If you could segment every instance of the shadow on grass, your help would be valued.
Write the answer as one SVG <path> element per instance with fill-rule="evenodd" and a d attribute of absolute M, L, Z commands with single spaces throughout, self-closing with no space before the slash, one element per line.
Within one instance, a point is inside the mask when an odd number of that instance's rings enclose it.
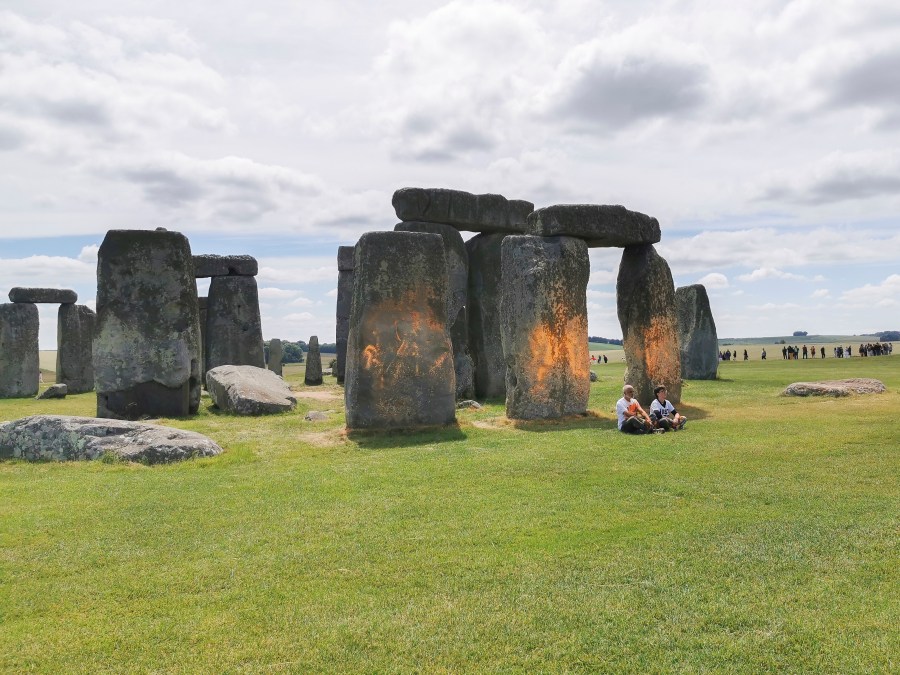
<path fill-rule="evenodd" d="M 602 416 L 595 412 L 589 411 L 584 414 L 561 418 L 541 420 L 509 420 L 509 425 L 519 430 L 535 432 L 549 432 L 574 429 L 584 429 L 613 430 L 617 428 L 617 419 Z"/>
<path fill-rule="evenodd" d="M 465 440 L 467 436 L 463 433 L 458 424 L 406 430 L 347 430 L 347 438 L 361 448 L 368 449 L 382 449 L 436 444 L 437 443 Z"/>
<path fill-rule="evenodd" d="M 678 412 L 685 416 L 689 421 L 706 419 L 708 415 L 707 411 L 701 408 L 696 407 L 683 404 L 677 406 Z"/>

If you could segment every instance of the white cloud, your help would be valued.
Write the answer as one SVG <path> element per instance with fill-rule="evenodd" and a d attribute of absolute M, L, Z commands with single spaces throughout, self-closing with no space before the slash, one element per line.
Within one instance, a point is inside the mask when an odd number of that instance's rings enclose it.
<path fill-rule="evenodd" d="M 810 296 L 811 298 L 816 299 L 822 299 L 830 297 L 830 293 L 828 289 L 816 289 Z"/>
<path fill-rule="evenodd" d="M 729 288 L 729 282 L 726 275 L 719 273 L 709 273 L 699 279 L 697 283 L 701 284 L 708 288 L 714 289 L 725 288 Z"/>
<path fill-rule="evenodd" d="M 739 280 L 747 282 L 752 282 L 771 279 L 788 280 L 804 280 L 803 276 L 783 271 L 769 267 L 755 269 L 752 273 L 737 276 Z"/>
<path fill-rule="evenodd" d="M 837 306 L 850 308 L 859 307 L 877 307 L 881 309 L 900 307 L 900 274 L 892 274 L 879 284 L 865 284 L 864 286 L 847 290 L 841 293 L 837 302 Z M 882 317 L 885 322 L 896 318 L 896 314 L 891 317 Z"/>

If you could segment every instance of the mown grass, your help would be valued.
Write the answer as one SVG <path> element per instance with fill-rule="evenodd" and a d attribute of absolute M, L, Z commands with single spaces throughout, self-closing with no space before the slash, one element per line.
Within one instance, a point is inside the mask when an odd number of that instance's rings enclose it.
<path fill-rule="evenodd" d="M 511 423 L 498 402 L 460 414 L 458 428 L 398 434 L 344 434 L 341 390 L 332 384 L 313 389 L 333 399 L 301 397 L 296 413 L 257 419 L 232 418 L 204 408 L 195 419 L 162 421 L 208 434 L 228 449 L 221 457 L 159 467 L 113 464 L 0 463 L 0 663 L 5 671 L 71 672 L 548 671 L 896 672 L 899 663 L 898 565 L 900 357 L 864 359 L 722 364 L 718 381 L 685 383 L 683 409 L 691 419 L 685 432 L 631 438 L 616 432 L 612 410 L 621 386 L 621 366 L 597 366 L 589 416 L 555 423 Z M 878 377 L 890 388 L 886 395 L 838 400 L 786 399 L 778 394 L 791 381 L 851 376 Z M 0 401 L 0 419 L 42 412 L 92 414 L 94 396 L 81 394 L 59 402 Z M 310 408 L 333 411 L 328 422 L 304 422 Z M 304 395 L 301 369 L 292 369 L 287 376 Z"/>

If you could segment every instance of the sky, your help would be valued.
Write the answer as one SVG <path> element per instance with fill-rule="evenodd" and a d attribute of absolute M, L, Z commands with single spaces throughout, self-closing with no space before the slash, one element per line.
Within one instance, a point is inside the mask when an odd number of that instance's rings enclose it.
<path fill-rule="evenodd" d="M 538 207 L 569 203 L 621 204 L 659 219 L 663 236 L 657 248 L 671 267 L 676 286 L 705 284 L 720 337 L 779 336 L 801 329 L 813 334 L 851 334 L 900 329 L 900 5 L 896 0 L 594 1 L 281 1 L 187 3 L 170 0 L 5 0 L 0 11 L 0 289 L 24 286 L 73 288 L 89 306 L 96 296 L 96 251 L 107 229 L 165 227 L 188 235 L 194 253 L 249 254 L 256 257 L 264 338 L 335 340 L 336 247 L 353 244 L 363 232 L 394 229 L 391 193 L 404 186 L 444 187 L 530 200 Z M 620 249 L 592 249 L 588 299 L 590 336 L 622 337 L 614 303 Z M 56 305 L 41 306 L 41 349 L 56 348 Z"/>

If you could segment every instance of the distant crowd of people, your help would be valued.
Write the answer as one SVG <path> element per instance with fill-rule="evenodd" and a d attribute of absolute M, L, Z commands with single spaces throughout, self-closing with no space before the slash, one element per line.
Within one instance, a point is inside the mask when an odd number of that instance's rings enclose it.
<path fill-rule="evenodd" d="M 806 345 L 798 346 L 786 345 L 781 348 L 783 360 L 794 360 L 814 358 L 826 359 L 826 350 L 824 346 Z M 863 357 L 891 355 L 893 350 L 892 343 L 879 343 L 860 344 L 857 351 L 858 356 Z M 853 349 L 851 345 L 846 346 L 840 345 L 833 347 L 833 358 L 849 358 L 853 356 Z M 738 360 L 738 351 L 727 350 L 723 352 L 719 351 L 718 357 L 720 361 L 727 361 Z M 764 347 L 761 351 L 761 360 L 767 360 L 767 353 Z M 749 360 L 748 352 L 745 348 L 743 352 L 743 361 Z"/>
<path fill-rule="evenodd" d="M 608 359 L 606 355 L 603 355 L 599 357 L 592 355 L 591 354 L 591 359 L 592 363 L 604 363 L 604 364 L 608 362 Z"/>

